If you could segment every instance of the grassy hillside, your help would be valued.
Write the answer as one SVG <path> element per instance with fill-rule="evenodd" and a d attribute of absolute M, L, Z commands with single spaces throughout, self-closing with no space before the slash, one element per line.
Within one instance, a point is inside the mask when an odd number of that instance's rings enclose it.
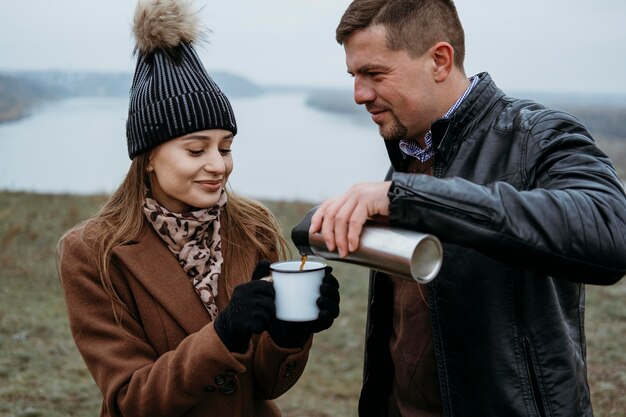
<path fill-rule="evenodd" d="M 99 414 L 100 395 L 73 344 L 69 331 L 54 261 L 55 245 L 63 231 L 95 212 L 105 198 L 101 196 L 53 196 L 0 192 L 0 338 L 0 417 L 93 417 Z M 305 374 L 294 388 L 278 400 L 287 417 L 354 417 L 361 380 L 367 287 L 367 271 L 362 268 L 340 264 L 332 264 L 342 287 L 342 314 L 331 329 L 317 336 Z M 611 287 L 588 287 L 587 325 L 589 371 L 596 417 L 613 417 L 626 416 L 626 352 L 623 347 L 626 341 L 626 310 L 622 304 L 626 294 L 626 279 Z M 266 203 L 277 214 L 287 233 L 310 208 L 309 204 L 277 202 Z"/>

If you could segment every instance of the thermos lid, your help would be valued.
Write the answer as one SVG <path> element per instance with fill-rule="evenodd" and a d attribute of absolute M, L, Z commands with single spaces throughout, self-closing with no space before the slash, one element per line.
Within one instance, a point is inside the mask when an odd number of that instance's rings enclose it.
<path fill-rule="evenodd" d="M 291 239 L 301 255 L 314 255 L 314 254 L 310 246 L 309 237 L 309 230 L 311 223 L 312 217 L 319 206 L 316 206 L 305 216 L 301 222 L 294 226 L 291 232 Z"/>

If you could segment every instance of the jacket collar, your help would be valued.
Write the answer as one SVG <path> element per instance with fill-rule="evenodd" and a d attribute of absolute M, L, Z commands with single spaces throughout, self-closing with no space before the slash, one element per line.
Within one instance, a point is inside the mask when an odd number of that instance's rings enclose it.
<path fill-rule="evenodd" d="M 142 233 L 133 243 L 115 249 L 115 255 L 119 257 L 121 264 L 128 268 L 134 277 L 154 298 L 156 302 L 163 306 L 180 325 L 190 334 L 198 331 L 210 321 L 210 316 L 192 286 L 188 277 L 178 263 L 175 257 L 150 225 L 145 224 Z"/>
<path fill-rule="evenodd" d="M 433 145 L 436 149 L 437 154 L 446 162 L 449 160 L 457 141 L 465 136 L 464 132 L 476 125 L 487 112 L 490 103 L 493 99 L 502 97 L 505 94 L 497 87 L 488 73 L 484 72 L 477 75 L 479 81 L 459 107 L 449 119 L 439 119 L 431 125 L 431 129 L 433 141 Z"/>
<path fill-rule="evenodd" d="M 504 93 L 497 87 L 488 73 L 485 72 L 477 74 L 479 81 L 469 94 L 449 119 L 437 119 L 431 126 L 433 145 L 436 149 L 436 154 L 446 162 L 448 161 L 458 139 L 464 136 L 459 134 L 477 123 L 480 119 L 482 115 L 487 113 L 486 109 L 495 96 L 504 96 Z M 405 171 L 405 159 L 399 147 L 399 140 L 385 140 L 385 145 L 392 165 L 395 171 L 400 172 Z"/>

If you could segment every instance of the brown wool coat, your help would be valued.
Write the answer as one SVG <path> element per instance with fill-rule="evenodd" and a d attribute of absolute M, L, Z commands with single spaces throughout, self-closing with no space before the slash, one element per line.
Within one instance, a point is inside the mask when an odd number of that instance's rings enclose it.
<path fill-rule="evenodd" d="M 70 327 L 75 342 L 87 366 L 103 395 L 103 403 L 100 416 L 154 417 L 193 416 L 273 417 L 282 415 L 273 400 L 292 387 L 304 370 L 311 344 L 310 339 L 303 349 L 286 349 L 276 346 L 266 332 L 253 339 L 247 352 L 243 354 L 230 353 L 216 334 L 208 313 L 176 259 L 152 228 L 147 226 L 137 242 L 120 247 L 114 251 L 111 273 L 116 292 L 131 311 L 121 315 L 121 327 L 116 322 L 109 297 L 103 290 L 90 246 L 80 239 L 78 230 L 64 238 L 59 259 L 59 271 L 66 300 Z M 224 280 L 247 281 L 251 275 L 251 267 L 231 265 L 219 282 L 218 308 L 223 309 L 228 303 L 229 294 L 224 289 Z M 249 256 L 256 262 L 258 255 L 251 247 Z"/>

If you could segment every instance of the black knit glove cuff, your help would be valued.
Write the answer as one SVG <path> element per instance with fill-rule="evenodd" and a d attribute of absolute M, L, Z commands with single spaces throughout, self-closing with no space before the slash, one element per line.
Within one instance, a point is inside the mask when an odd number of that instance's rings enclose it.
<path fill-rule="evenodd" d="M 233 313 L 237 315 L 237 312 L 245 309 L 245 306 L 240 305 L 236 302 L 231 303 L 227 309 L 215 319 L 214 328 L 220 338 L 229 351 L 239 353 L 243 353 L 247 351 L 251 334 L 233 332 L 231 328 L 231 317 Z"/>
<path fill-rule="evenodd" d="M 290 322 L 277 319 L 269 332 L 272 339 L 278 346 L 285 348 L 299 348 L 303 346 L 312 334 L 311 328 L 316 321 L 300 322 Z"/>

